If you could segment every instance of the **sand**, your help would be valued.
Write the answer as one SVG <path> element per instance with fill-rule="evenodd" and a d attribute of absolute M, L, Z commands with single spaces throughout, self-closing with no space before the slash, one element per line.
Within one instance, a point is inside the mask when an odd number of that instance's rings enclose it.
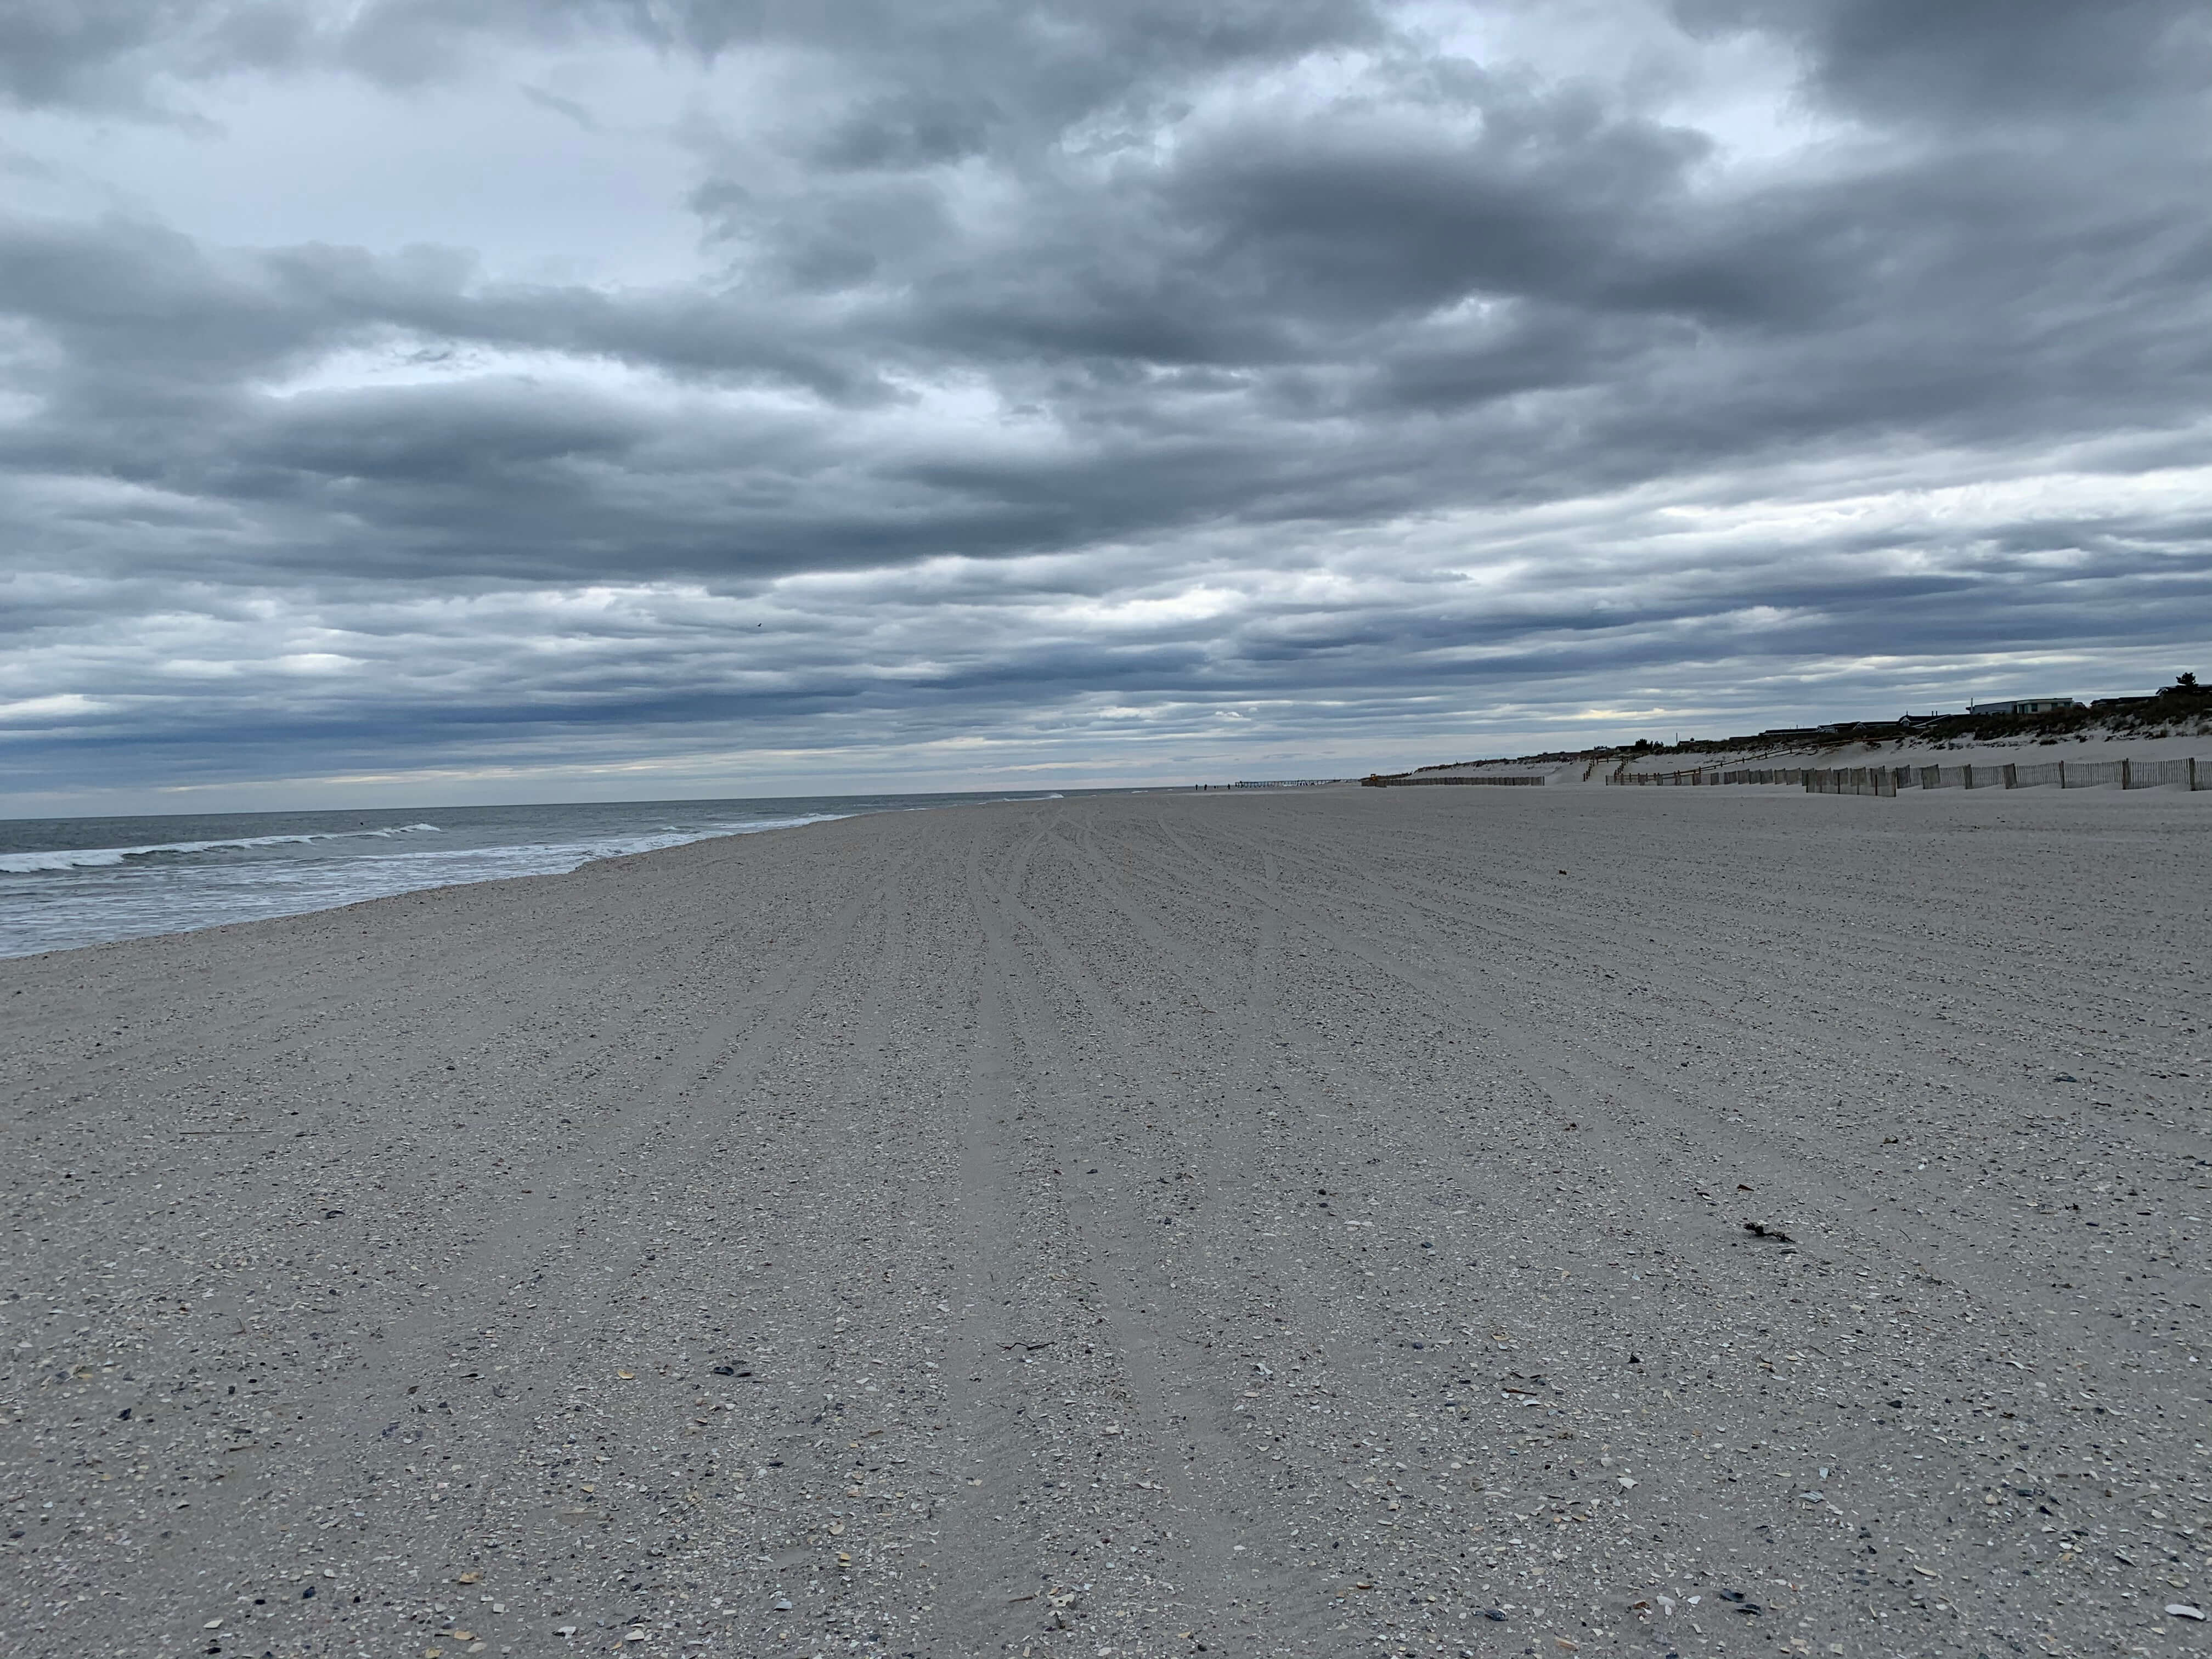
<path fill-rule="evenodd" d="M 8 1263 L 0 1625 L 9 1654 L 1297 1655 L 1617 1652 L 2083 1653 L 2201 1650 L 2207 1608 L 2206 1276 L 2209 794 L 2026 792 L 1873 799 L 1711 790 L 1336 790 L 1087 799 L 875 817 L 250 926 L 0 963 Z"/>

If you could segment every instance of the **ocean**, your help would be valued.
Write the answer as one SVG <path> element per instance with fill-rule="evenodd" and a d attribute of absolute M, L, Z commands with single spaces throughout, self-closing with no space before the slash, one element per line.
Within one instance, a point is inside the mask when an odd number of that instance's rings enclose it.
<path fill-rule="evenodd" d="M 1005 800 L 1059 799 L 1060 791 L 897 794 L 75 818 L 0 820 L 0 958 L 302 913 L 432 886 L 569 871 L 593 860 L 666 848 L 710 837 L 801 826 L 860 814 Z"/>

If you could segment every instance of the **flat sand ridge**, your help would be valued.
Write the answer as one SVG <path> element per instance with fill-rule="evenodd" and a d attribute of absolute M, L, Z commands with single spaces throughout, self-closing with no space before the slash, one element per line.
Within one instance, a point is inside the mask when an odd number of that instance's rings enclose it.
<path fill-rule="evenodd" d="M 0 963 L 8 1226 L 0 1644 L 12 1654 L 1291 1655 L 1577 1652 L 2156 1653 L 2204 1648 L 2207 1602 L 2206 1318 L 2209 796 L 1987 793 L 1887 801 L 1747 791 L 1348 790 L 1085 799 L 874 817 L 207 933 Z"/>

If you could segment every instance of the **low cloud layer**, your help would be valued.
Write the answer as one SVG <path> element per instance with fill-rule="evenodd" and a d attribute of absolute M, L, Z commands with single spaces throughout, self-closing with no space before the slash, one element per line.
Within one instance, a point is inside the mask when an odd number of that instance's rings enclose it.
<path fill-rule="evenodd" d="M 2212 25 L 2186 3 L 1904 5 L 1898 0 L 1689 0 L 1559 5 L 883 3 L 72 3 L 0 17 L 0 95 L 13 101 L 0 198 L 0 762 L 6 810 L 653 794 L 1308 775 L 1510 749 L 1952 704 L 1975 692 L 2136 690 L 2203 661 L 2212 606 L 2212 218 L 2204 206 Z"/>

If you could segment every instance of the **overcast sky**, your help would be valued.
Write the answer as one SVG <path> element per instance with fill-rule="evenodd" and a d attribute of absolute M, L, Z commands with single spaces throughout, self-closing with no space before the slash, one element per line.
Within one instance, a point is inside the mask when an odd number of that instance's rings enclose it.
<path fill-rule="evenodd" d="M 12 0 L 0 27 L 0 812 L 1029 787 L 1331 774 L 1529 749 L 1959 705 L 1970 695 L 2142 690 L 2212 659 L 2212 10 L 2182 0 L 1529 0 L 1524 4 L 1237 0 Z"/>

